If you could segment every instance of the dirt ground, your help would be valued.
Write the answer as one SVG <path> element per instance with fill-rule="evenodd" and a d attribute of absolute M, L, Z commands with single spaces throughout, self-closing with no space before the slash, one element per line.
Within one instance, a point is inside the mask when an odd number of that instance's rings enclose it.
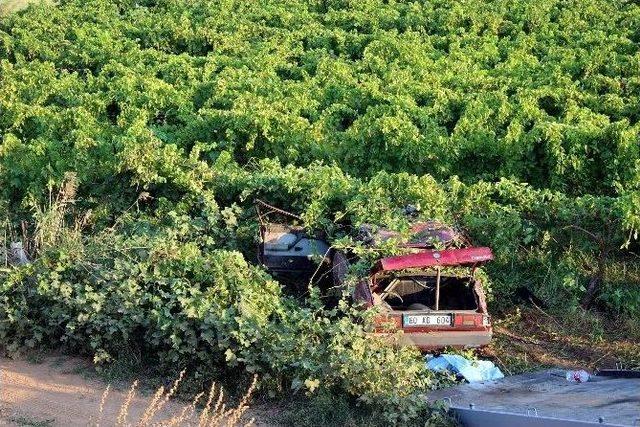
<path fill-rule="evenodd" d="M 40 427 L 97 425 L 100 403 L 106 385 L 98 379 L 92 379 L 85 374 L 90 368 L 89 362 L 79 358 L 49 356 L 36 363 L 20 360 L 0 358 L 0 426 L 35 426 Z M 103 409 L 101 426 L 111 426 L 115 424 L 128 392 L 126 389 L 111 389 Z M 153 396 L 137 393 L 129 405 L 127 424 L 135 425 L 147 407 Z M 185 404 L 175 401 L 169 401 L 163 410 L 158 413 L 154 420 L 167 420 L 180 413 Z M 265 423 L 255 423 L 261 425 Z"/>
<path fill-rule="evenodd" d="M 0 425 L 23 426 L 85 426 L 97 423 L 101 398 L 106 386 L 98 380 L 91 380 L 80 374 L 87 364 L 84 360 L 65 357 L 47 357 L 40 363 L 31 363 L 27 361 L 0 358 Z M 103 412 L 103 425 L 112 424 L 117 418 L 128 391 L 124 390 L 110 390 Z M 149 403 L 149 397 L 136 396 L 132 401 L 128 412 L 130 421 L 139 419 Z M 180 412 L 180 405 L 170 401 L 161 415 L 163 419 Z"/>

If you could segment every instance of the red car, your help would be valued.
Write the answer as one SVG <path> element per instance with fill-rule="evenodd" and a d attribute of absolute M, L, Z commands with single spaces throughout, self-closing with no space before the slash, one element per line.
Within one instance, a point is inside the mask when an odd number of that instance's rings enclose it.
<path fill-rule="evenodd" d="M 491 249 L 484 247 L 471 247 L 451 228 L 437 222 L 415 222 L 408 242 L 398 244 L 408 250 L 409 254 L 380 259 L 367 277 L 360 281 L 353 293 L 353 300 L 367 307 L 378 307 L 375 334 L 387 334 L 398 328 L 403 330 L 403 343 L 414 345 L 425 351 L 446 347 L 478 347 L 488 344 L 493 335 L 482 283 L 475 273 L 478 266 L 494 258 Z M 288 277 L 300 281 L 323 269 L 325 278 L 330 271 L 334 286 L 341 286 L 349 268 L 350 258 L 346 253 L 333 250 L 323 238 L 308 233 L 300 226 L 266 222 L 261 214 L 261 239 L 259 249 L 259 261 L 280 278 Z M 362 242 L 374 247 L 381 242 L 397 237 L 399 233 L 382 229 L 372 233 L 372 227 L 361 227 L 359 237 Z M 278 209 L 278 213 L 296 217 Z M 468 247 L 455 247 L 462 244 Z"/>
<path fill-rule="evenodd" d="M 403 340 L 424 350 L 430 350 L 447 346 L 460 347 L 478 347 L 488 344 L 491 339 L 492 331 L 482 284 L 474 274 L 477 264 L 493 259 L 491 249 L 483 247 L 475 247 L 438 250 L 429 249 L 412 254 L 380 259 L 368 278 L 359 284 L 354 294 L 354 299 L 363 302 L 369 307 L 378 306 L 380 313 L 376 320 L 378 333 L 388 333 L 388 323 L 394 328 L 404 330 Z M 455 270 L 455 274 L 448 273 L 443 267 L 464 267 Z"/>

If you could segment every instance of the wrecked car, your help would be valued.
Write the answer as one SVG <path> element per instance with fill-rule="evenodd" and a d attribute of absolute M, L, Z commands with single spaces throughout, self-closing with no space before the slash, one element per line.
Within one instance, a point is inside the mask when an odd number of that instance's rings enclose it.
<path fill-rule="evenodd" d="M 311 234 L 301 225 L 302 219 L 298 216 L 270 205 L 261 201 L 257 201 L 256 206 L 260 227 L 260 237 L 258 247 L 258 260 L 264 267 L 293 293 L 301 296 L 307 292 L 307 285 L 316 272 L 324 268 L 326 277 L 326 270 L 331 268 L 331 249 L 326 236 L 322 236 L 321 232 Z M 274 222 L 274 216 L 279 220 Z"/>
<path fill-rule="evenodd" d="M 382 335 L 402 330 L 402 344 L 414 345 L 423 350 L 432 350 L 447 347 L 469 348 L 487 345 L 492 338 L 492 329 L 482 282 L 476 274 L 477 267 L 494 258 L 491 249 L 486 247 L 474 247 L 452 228 L 435 221 L 413 223 L 408 241 L 397 244 L 410 253 L 379 259 L 366 277 L 362 278 L 355 287 L 352 296 L 353 301 L 365 307 L 377 309 L 374 333 Z M 350 254 L 333 249 L 322 233 L 310 233 L 301 226 L 283 221 L 279 223 L 267 221 L 264 209 L 290 219 L 301 219 L 296 216 L 261 202 L 262 210 L 258 210 L 260 221 L 259 261 L 278 278 L 305 284 L 321 270 L 321 277 L 330 277 L 333 287 L 342 287 L 353 258 Z M 360 228 L 357 238 L 362 242 L 373 247 L 398 236 L 398 232 L 366 226 Z"/>

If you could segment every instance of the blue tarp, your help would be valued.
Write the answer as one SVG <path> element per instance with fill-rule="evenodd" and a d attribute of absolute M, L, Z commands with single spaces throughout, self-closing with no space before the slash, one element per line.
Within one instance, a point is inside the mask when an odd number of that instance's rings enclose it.
<path fill-rule="evenodd" d="M 470 360 L 459 355 L 445 354 L 435 357 L 427 358 L 427 368 L 434 371 L 439 372 L 445 370 L 458 374 L 464 378 L 469 382 L 475 382 L 489 380 L 499 379 L 504 377 L 499 368 L 489 361 L 477 360 Z"/>

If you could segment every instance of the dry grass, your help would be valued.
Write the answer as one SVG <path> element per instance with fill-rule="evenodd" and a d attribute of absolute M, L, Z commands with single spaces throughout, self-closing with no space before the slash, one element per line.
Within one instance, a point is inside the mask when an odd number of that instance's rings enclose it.
<path fill-rule="evenodd" d="M 30 249 L 31 253 L 52 247 L 58 247 L 63 244 L 67 245 L 78 246 L 81 239 L 81 232 L 90 220 L 91 212 L 87 212 L 84 216 L 80 217 L 73 211 L 78 185 L 77 175 L 72 172 L 66 172 L 61 186 L 55 195 L 52 188 L 49 189 L 49 203 L 45 208 L 33 202 L 33 213 L 35 220 L 35 229 Z"/>
<path fill-rule="evenodd" d="M 10 13 L 18 11 L 27 7 L 29 3 L 37 3 L 39 0 L 0 0 L 0 17 L 8 15 Z M 41 0 L 40 1 L 48 2 L 51 0 Z"/>
<path fill-rule="evenodd" d="M 213 383 L 208 393 L 206 402 L 202 408 L 198 408 L 205 393 L 201 393 L 194 397 L 192 401 L 182 407 L 178 414 L 164 419 L 157 419 L 160 415 L 162 410 L 176 392 L 184 376 L 183 370 L 168 392 L 162 387 L 158 388 L 150 400 L 139 420 L 130 420 L 129 409 L 131 402 L 134 398 L 138 381 L 134 382 L 121 406 L 116 420 L 103 420 L 103 411 L 111 388 L 107 387 L 101 398 L 97 420 L 92 426 L 144 427 L 149 426 L 167 427 L 186 426 L 209 427 L 220 427 L 225 426 L 230 427 L 240 425 L 249 426 L 254 424 L 254 419 L 246 421 L 242 418 L 249 407 L 248 403 L 255 389 L 257 380 L 255 375 L 251 384 L 236 407 L 226 407 L 223 388 Z"/>

